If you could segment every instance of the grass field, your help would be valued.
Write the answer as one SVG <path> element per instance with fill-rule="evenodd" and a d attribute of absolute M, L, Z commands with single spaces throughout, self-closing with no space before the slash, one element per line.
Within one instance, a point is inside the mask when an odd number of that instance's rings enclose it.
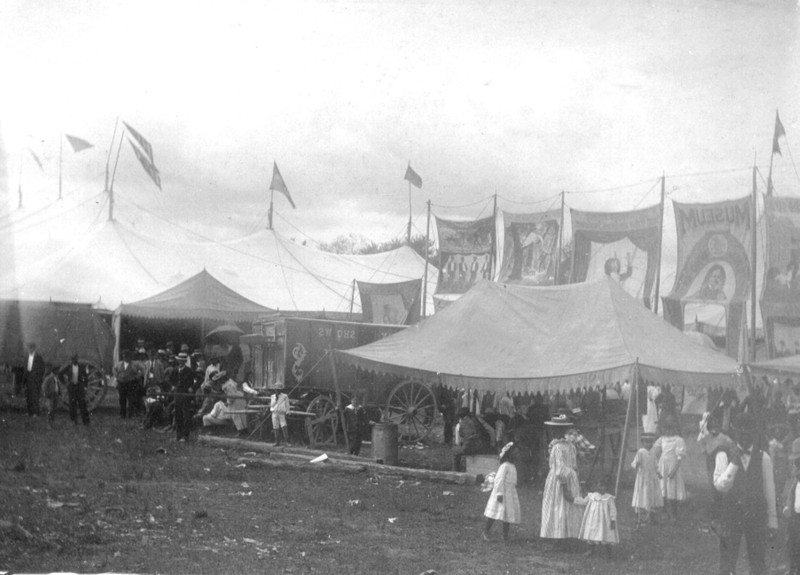
<path fill-rule="evenodd" d="M 91 428 L 74 427 L 62 411 L 53 429 L 42 418 L 31 420 L 17 409 L 5 408 L 0 416 L 0 568 L 14 572 L 48 571 L 168 573 L 376 573 L 417 574 L 432 569 L 439 573 L 496 573 L 701 574 L 717 572 L 717 540 L 704 521 L 705 492 L 696 492 L 676 524 L 659 524 L 634 532 L 629 492 L 622 492 L 618 503 L 622 540 L 612 559 L 559 551 L 538 538 L 540 486 L 520 486 L 524 523 L 512 528 L 510 542 L 502 542 L 498 528 L 489 544 L 480 539 L 486 495 L 478 487 L 399 479 L 388 467 L 385 473 L 344 473 L 315 470 L 262 469 L 239 464 L 241 453 L 204 446 L 195 442 L 177 443 L 172 435 L 142 430 L 136 420 L 121 421 L 111 408 L 94 413 Z M 420 449 L 401 449 L 401 463 L 447 469 L 450 450 L 436 445 Z M 772 558 L 773 574 L 784 559 L 776 551 Z"/>

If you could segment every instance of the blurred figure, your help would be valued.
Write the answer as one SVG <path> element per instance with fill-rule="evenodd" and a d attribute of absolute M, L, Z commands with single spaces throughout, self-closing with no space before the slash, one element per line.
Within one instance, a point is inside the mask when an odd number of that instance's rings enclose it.
<path fill-rule="evenodd" d="M 67 383 L 67 387 L 69 398 L 69 410 L 70 418 L 73 424 L 77 425 L 77 419 L 78 411 L 80 411 L 82 421 L 85 426 L 90 425 L 90 419 L 87 405 L 86 396 L 89 380 L 88 367 L 84 364 L 80 364 L 78 354 L 73 354 L 70 365 L 66 366 L 61 370 L 60 375 Z"/>
<path fill-rule="evenodd" d="M 45 375 L 46 368 L 44 358 L 37 350 L 37 346 L 35 342 L 29 342 L 28 347 L 29 355 L 28 353 L 27 361 L 23 375 L 23 382 L 25 391 L 27 412 L 29 417 L 38 417 L 40 410 L 40 400 L 41 388 Z"/>

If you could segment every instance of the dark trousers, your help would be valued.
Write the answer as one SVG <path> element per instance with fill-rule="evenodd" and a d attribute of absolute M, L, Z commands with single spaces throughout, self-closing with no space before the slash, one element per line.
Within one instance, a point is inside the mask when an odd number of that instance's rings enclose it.
<path fill-rule="evenodd" d="M 77 424 L 78 411 L 80 411 L 81 418 L 84 425 L 90 425 L 90 419 L 86 399 L 86 387 L 83 385 L 79 385 L 70 383 L 68 386 L 69 406 L 69 410 L 70 418 L 73 423 Z"/>
<path fill-rule="evenodd" d="M 135 416 L 136 410 L 135 404 L 137 399 L 136 385 L 138 384 L 135 382 L 118 382 L 117 388 L 119 400 L 120 412 L 120 416 L 123 418 Z"/>
<path fill-rule="evenodd" d="M 789 575 L 800 575 L 800 514 L 792 513 L 787 524 L 787 551 L 789 566 Z"/>
<path fill-rule="evenodd" d="M 36 382 L 30 379 L 28 379 L 25 384 L 26 402 L 28 416 L 39 415 L 40 411 L 41 382 Z"/>
<path fill-rule="evenodd" d="M 179 439 L 189 439 L 192 427 L 192 408 L 191 399 L 186 397 L 175 397 L 175 416 L 176 438 Z"/>
<path fill-rule="evenodd" d="M 362 437 L 360 433 L 348 433 L 348 441 L 350 450 L 349 453 L 353 455 L 359 455 L 360 451 L 363 441 Z"/>
<path fill-rule="evenodd" d="M 742 513 L 734 517 L 729 516 L 724 525 L 724 536 L 720 538 L 720 575 L 729 575 L 734 573 L 739 553 L 739 547 L 743 535 L 746 539 L 747 554 L 749 565 L 749 574 L 754 575 L 764 575 L 766 571 L 765 558 L 766 553 L 767 535 L 766 517 L 755 518 L 746 516 Z"/>

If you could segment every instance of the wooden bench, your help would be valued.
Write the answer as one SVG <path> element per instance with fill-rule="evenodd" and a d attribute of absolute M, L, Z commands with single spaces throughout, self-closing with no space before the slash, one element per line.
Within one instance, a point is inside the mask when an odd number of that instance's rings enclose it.
<path fill-rule="evenodd" d="M 479 455 L 471 455 L 465 456 L 467 473 L 486 476 L 490 473 L 496 472 L 499 466 L 499 459 L 496 455 L 483 454 Z"/>

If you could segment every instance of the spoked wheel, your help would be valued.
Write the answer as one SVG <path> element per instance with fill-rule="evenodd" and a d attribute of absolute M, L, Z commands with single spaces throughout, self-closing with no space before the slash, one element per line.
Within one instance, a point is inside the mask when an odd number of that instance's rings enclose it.
<path fill-rule="evenodd" d="M 419 441 L 427 436 L 431 432 L 437 411 L 436 399 L 432 389 L 428 385 L 418 381 L 409 380 L 400 383 L 390 393 L 387 403 L 387 415 L 389 421 L 398 425 L 399 436 L 402 440 L 413 441 Z"/>
<path fill-rule="evenodd" d="M 339 424 L 339 416 L 335 401 L 327 395 L 319 395 L 310 402 L 306 411 L 316 414 L 307 418 L 306 423 L 309 439 L 311 446 L 324 445 L 336 445 L 336 436 Z"/>
<path fill-rule="evenodd" d="M 86 392 L 86 397 L 87 409 L 91 412 L 97 408 L 102 402 L 106 395 L 108 388 L 108 380 L 101 370 L 93 364 L 87 361 L 79 360 L 79 365 L 88 367 L 88 384 Z M 61 385 L 60 406 L 69 409 L 69 398 L 67 380 L 62 378 Z M 67 363 L 60 368 L 63 370 L 72 364 Z"/>

